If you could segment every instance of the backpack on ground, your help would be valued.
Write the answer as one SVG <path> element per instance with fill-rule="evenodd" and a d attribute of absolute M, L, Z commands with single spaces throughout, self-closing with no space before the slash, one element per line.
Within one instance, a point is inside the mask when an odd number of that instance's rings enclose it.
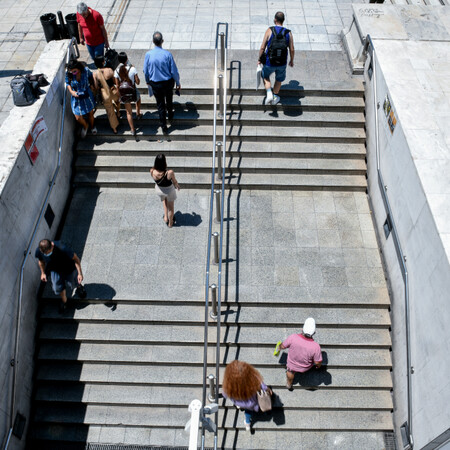
<path fill-rule="evenodd" d="M 35 95 L 32 83 L 24 76 L 16 76 L 11 80 L 10 85 L 12 92 L 13 97 L 14 105 L 19 106 L 26 106 L 32 104 L 36 100 L 37 96 Z"/>
<path fill-rule="evenodd" d="M 291 31 L 283 27 L 277 35 L 274 27 L 270 27 L 272 34 L 272 38 L 269 46 L 267 52 L 271 66 L 281 66 L 286 65 L 287 59 L 288 48 L 288 44 L 286 40 L 286 35 Z"/>
<path fill-rule="evenodd" d="M 127 79 L 121 80 L 119 87 L 120 102 L 124 104 L 128 103 L 132 103 L 136 102 L 137 98 L 137 94 L 135 86 L 132 85 L 131 80 Z M 131 68 L 131 67 L 130 67 L 127 72 L 127 77 Z"/>

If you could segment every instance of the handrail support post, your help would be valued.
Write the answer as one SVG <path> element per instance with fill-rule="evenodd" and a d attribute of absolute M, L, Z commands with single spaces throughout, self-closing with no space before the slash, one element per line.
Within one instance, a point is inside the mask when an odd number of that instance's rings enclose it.
<path fill-rule="evenodd" d="M 212 319 L 216 320 L 218 315 L 217 306 L 217 287 L 214 283 L 210 286 L 211 292 L 211 309 L 210 316 Z"/>
<path fill-rule="evenodd" d="M 215 378 L 213 374 L 211 374 L 208 376 L 209 384 L 209 393 L 208 398 L 211 402 L 215 400 Z"/>
<path fill-rule="evenodd" d="M 219 234 L 218 232 L 214 232 L 213 234 L 214 248 L 214 259 L 213 263 L 217 265 L 219 264 Z"/>
<path fill-rule="evenodd" d="M 220 181 L 222 178 L 222 170 L 223 172 L 222 165 L 222 153 L 223 143 L 220 141 L 216 143 L 217 150 L 216 148 L 217 158 L 217 176 Z"/>
<path fill-rule="evenodd" d="M 221 219 L 221 190 L 214 190 L 215 196 L 216 216 L 215 221 L 216 223 L 220 223 Z"/>
<path fill-rule="evenodd" d="M 219 83 L 219 109 L 218 116 L 219 118 L 223 118 L 224 101 L 223 97 L 224 95 L 223 76 L 221 73 L 218 77 Z"/>

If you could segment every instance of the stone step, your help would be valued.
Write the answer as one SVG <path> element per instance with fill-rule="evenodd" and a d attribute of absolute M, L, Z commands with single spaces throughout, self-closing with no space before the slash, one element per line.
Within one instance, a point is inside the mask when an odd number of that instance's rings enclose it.
<path fill-rule="evenodd" d="M 225 189 L 232 189 L 289 190 L 324 190 L 355 191 L 365 192 L 367 188 L 366 178 L 362 175 L 322 175 L 288 174 L 281 177 L 277 174 L 257 174 L 247 173 L 240 175 L 227 175 L 225 181 Z M 76 173 L 74 181 L 76 186 L 114 187 L 129 188 L 154 188 L 154 182 L 149 173 L 113 171 L 104 171 L 100 172 L 90 171 Z M 211 187 L 211 175 L 204 173 L 193 174 L 185 173 L 177 177 L 182 189 L 207 189 Z"/>
<path fill-rule="evenodd" d="M 39 360 L 78 361 L 113 363 L 140 363 L 160 365 L 164 364 L 191 365 L 201 366 L 203 362 L 203 343 L 192 344 L 175 342 L 151 343 L 141 340 L 129 344 L 117 343 L 112 339 L 104 338 L 98 341 L 89 337 L 85 340 L 75 337 L 70 341 L 66 340 L 60 341 L 40 341 L 42 344 L 38 354 Z M 328 368 L 391 368 L 390 352 L 386 349 L 329 348 L 322 345 L 324 362 Z M 221 364 L 225 365 L 238 358 L 259 367 L 285 365 L 288 352 L 281 352 L 279 357 L 273 357 L 274 346 L 249 345 L 245 343 L 243 344 L 221 345 Z M 216 348 L 212 341 L 208 348 L 208 361 L 215 361 Z"/>
<path fill-rule="evenodd" d="M 107 340 L 113 344 L 120 343 L 135 343 L 139 342 L 145 345 L 161 343 L 163 337 L 165 343 L 176 343 L 180 345 L 198 345 L 204 343 L 204 327 L 188 325 L 129 324 L 80 322 L 43 319 L 40 335 L 40 340 L 45 341 L 55 340 L 65 342 L 72 339 L 76 342 L 85 341 L 93 343 Z M 334 349 L 333 352 L 350 348 L 355 351 L 359 348 L 368 349 L 389 349 L 391 344 L 389 330 L 377 328 L 322 327 L 319 323 L 315 337 L 324 349 Z M 273 351 L 276 342 L 285 338 L 291 334 L 301 332 L 301 325 L 289 327 L 280 324 L 276 326 L 260 324 L 257 329 L 265 332 L 255 332 L 256 328 L 249 325 L 221 325 L 221 344 L 225 343 L 232 348 L 238 348 L 259 346 Z M 216 328 L 213 324 L 208 329 L 208 342 L 215 342 L 216 335 Z"/>
<path fill-rule="evenodd" d="M 167 405 L 186 407 L 194 398 L 202 399 L 202 388 L 185 386 L 168 387 L 160 386 L 143 386 L 126 384 L 122 385 L 115 385 L 88 383 L 84 384 L 52 383 L 39 383 L 36 392 L 36 400 L 40 402 L 73 403 L 113 405 L 152 405 L 158 407 L 163 407 Z M 320 409 L 350 410 L 355 409 L 386 410 L 393 410 L 391 393 L 387 390 L 340 390 L 328 391 L 323 389 L 311 390 L 298 387 L 291 393 L 282 388 L 275 392 L 279 398 L 274 405 L 280 406 L 282 403 L 284 410 L 315 408 Z M 230 402 L 220 399 L 219 403 L 222 408 L 234 409 Z"/>
<path fill-rule="evenodd" d="M 173 386 L 202 386 L 203 368 L 189 365 L 181 366 L 174 364 L 157 365 L 153 364 L 129 363 L 108 363 L 85 361 L 50 361 L 40 361 L 37 373 L 37 380 L 44 381 L 94 383 L 151 385 L 167 386 L 168 382 Z M 392 388 L 392 381 L 390 371 L 385 369 L 355 368 L 336 368 L 328 370 L 322 368 L 318 370 L 312 370 L 298 376 L 298 380 L 303 387 L 317 387 L 321 389 L 379 389 L 388 390 Z M 281 364 L 279 368 L 262 367 L 261 372 L 266 383 L 277 389 L 285 387 L 285 371 Z M 220 366 L 219 379 L 223 379 L 224 368 Z M 177 374 L 176 378 L 171 376 L 168 381 L 168 374 Z M 211 366 L 211 371 L 215 370 Z"/>
<path fill-rule="evenodd" d="M 358 97 L 342 97 L 305 95 L 301 93 L 282 93 L 280 103 L 273 107 L 264 104 L 264 96 L 263 91 L 259 91 L 259 95 L 247 95 L 236 93 L 227 95 L 227 111 L 240 110 L 253 110 L 257 109 L 278 110 L 288 110 L 297 109 L 311 111 L 348 112 L 364 112 L 365 108 L 364 98 Z M 212 92 L 207 94 L 192 94 L 182 93 L 180 97 L 174 97 L 174 108 L 176 111 L 194 109 L 212 109 L 214 104 L 214 100 Z M 147 92 L 145 90 L 141 99 L 141 107 L 143 110 L 152 109 L 157 110 L 155 97 L 148 97 Z M 98 109 L 102 109 L 101 105 Z"/>
<path fill-rule="evenodd" d="M 282 97 L 305 98 L 314 97 L 323 98 L 334 97 L 341 98 L 364 99 L 364 86 L 361 79 L 355 78 L 347 81 L 331 82 L 315 84 L 308 79 L 308 85 L 301 89 L 284 86 L 280 89 Z M 194 86 L 196 80 L 190 80 L 190 86 L 182 88 L 180 99 L 185 97 L 190 98 L 194 96 L 212 96 L 214 91 L 212 87 L 205 88 L 203 85 L 199 86 Z M 254 87 L 250 88 L 243 87 L 239 88 L 227 88 L 227 96 L 238 96 L 264 98 L 265 92 L 263 88 L 256 90 Z M 138 88 L 141 94 L 148 98 L 148 90 L 145 84 L 141 83 Z M 174 101 L 178 101 L 178 97 L 174 96 Z"/>
<path fill-rule="evenodd" d="M 250 125 L 243 127 L 228 124 L 226 130 L 227 139 L 233 141 L 255 141 L 284 143 L 289 142 L 339 143 L 354 144 L 364 144 L 366 136 L 363 128 L 315 127 L 306 126 L 302 127 L 277 126 L 275 134 L 272 127 L 263 125 L 257 126 Z M 197 123 L 175 124 L 169 128 L 168 135 L 164 136 L 158 124 L 151 125 L 136 123 L 137 134 L 135 138 L 131 133 L 127 124 L 119 127 L 118 135 L 114 135 L 109 125 L 100 120 L 97 126 L 98 132 L 96 136 L 90 134 L 88 139 L 92 140 L 94 144 L 111 138 L 119 140 L 127 139 L 138 140 L 142 139 L 155 140 L 161 139 L 166 140 L 198 140 L 211 142 L 214 128 L 210 125 L 195 125 Z M 221 140 L 221 132 L 219 128 L 217 136 Z"/>
<path fill-rule="evenodd" d="M 362 307 L 367 306 L 375 308 L 384 308 L 390 305 L 389 295 L 384 287 L 316 286 L 312 289 L 295 286 L 249 286 L 246 291 L 242 286 L 238 303 L 230 292 L 228 298 L 222 301 L 222 306 L 228 306 L 239 305 L 243 307 L 265 304 L 269 307 L 276 303 L 277 307 L 302 306 L 306 307 L 327 305 L 332 306 Z M 147 292 L 144 298 L 136 298 L 130 297 L 126 299 L 117 296 L 112 301 L 107 292 L 92 287 L 87 284 L 87 298 L 83 300 L 79 299 L 74 300 L 74 305 L 103 304 L 110 303 L 116 306 L 129 304 L 150 305 L 156 302 L 161 302 L 161 295 Z M 331 261 L 329 265 L 341 262 L 338 266 L 342 266 L 342 257 L 355 258 L 355 253 L 351 251 L 345 252 L 322 249 L 321 253 L 304 250 L 296 255 L 298 266 L 318 266 L 325 261 Z M 191 303 L 200 305 L 205 303 L 198 299 L 204 296 L 191 295 L 182 297 L 175 291 L 165 295 L 165 301 L 176 302 L 187 304 Z M 51 296 L 42 298 L 42 303 L 48 302 L 56 304 L 55 299 L 59 302 L 59 298 L 49 288 L 48 292 Z M 239 255 L 243 258 L 243 251 L 241 247 Z M 355 266 L 360 264 L 355 260 Z M 305 263 L 304 258 L 309 258 Z M 254 253 L 258 255 L 258 249 Z M 212 268 L 210 273 L 214 273 Z"/>
<path fill-rule="evenodd" d="M 244 158 L 237 156 L 227 157 L 225 165 L 227 173 L 268 173 L 309 174 L 364 175 L 366 171 L 366 163 L 362 160 L 311 158 L 294 159 L 268 158 Z M 78 171 L 85 170 L 135 172 L 144 172 L 148 173 L 154 162 L 152 157 L 109 156 L 81 155 L 76 159 L 76 167 Z M 210 156 L 198 157 L 187 156 L 171 158 L 170 166 L 176 173 L 180 172 L 211 173 L 212 167 L 212 160 Z"/>
<path fill-rule="evenodd" d="M 227 124 L 230 126 L 243 126 L 274 127 L 275 131 L 279 126 L 288 127 L 325 127 L 354 128 L 364 128 L 365 124 L 365 118 L 363 113 L 359 112 L 345 112 L 311 111 L 307 110 L 303 111 L 298 111 L 297 114 L 277 114 L 270 109 L 267 111 L 252 111 L 254 110 L 231 111 L 227 112 Z M 205 125 L 212 125 L 214 116 L 214 112 L 209 110 L 198 110 L 194 107 L 188 107 L 188 109 L 176 110 L 174 119 L 172 123 L 175 128 L 181 128 L 194 125 L 198 126 Z M 138 122 L 135 117 L 135 125 L 140 126 L 147 125 L 152 126 L 159 124 L 159 116 L 157 112 L 146 111 Z M 107 115 L 103 112 L 96 114 L 96 124 L 106 126 L 107 122 Z M 124 114 L 123 115 L 119 122 L 126 127 L 128 123 Z M 222 123 L 219 119 L 217 123 Z"/>
<path fill-rule="evenodd" d="M 366 152 L 364 144 L 356 144 L 292 142 L 286 142 L 279 146 L 276 142 L 256 142 L 247 141 L 239 142 L 234 141 L 226 143 L 227 156 L 241 156 L 263 158 L 283 157 L 296 158 L 337 158 L 342 159 L 352 158 L 365 159 Z M 78 141 L 77 150 L 78 155 L 136 156 L 150 156 L 154 157 L 159 153 L 164 153 L 170 162 L 171 157 L 179 156 L 186 157 L 207 156 L 212 157 L 212 143 L 203 141 L 166 141 L 160 142 L 142 139 L 137 142 L 133 140 L 124 140 L 118 141 L 113 139 L 94 142 L 91 138 Z"/>
<path fill-rule="evenodd" d="M 232 449 L 237 450 L 260 449 L 279 449 L 288 446 L 292 448 L 306 448 L 315 449 L 332 448 L 339 446 L 343 449 L 355 449 L 376 450 L 387 448 L 385 438 L 385 433 L 381 432 L 347 431 L 317 431 L 313 432 L 293 430 L 285 430 L 281 428 L 274 430 L 260 429 L 258 422 L 255 426 L 255 433 L 247 433 L 243 428 L 243 414 L 236 411 L 233 415 L 236 419 L 236 428 L 223 430 L 219 429 L 218 436 L 218 447 L 225 450 Z M 126 444 L 147 446 L 156 445 L 167 449 L 169 445 L 178 448 L 187 448 L 188 442 L 188 436 L 184 430 L 164 428 L 127 427 L 63 424 L 40 423 L 38 428 L 33 428 L 31 435 L 35 440 L 37 448 L 48 450 L 85 450 L 86 442 L 99 442 L 105 444 L 111 443 L 112 440 Z M 213 450 L 212 434 L 206 432 L 205 439 L 205 450 Z M 278 423 L 283 424 L 283 419 L 281 415 L 276 419 Z"/>
<path fill-rule="evenodd" d="M 336 307 L 332 308 L 328 306 L 318 307 L 292 306 L 273 309 L 267 315 L 267 308 L 250 306 L 242 309 L 238 304 L 222 310 L 222 325 L 233 324 L 259 326 L 271 326 L 281 324 L 294 327 L 301 325 L 300 319 L 313 316 L 319 326 L 373 327 L 386 328 L 390 327 L 390 318 L 388 309 Z M 170 304 L 138 305 L 122 305 L 118 308 L 107 308 L 100 304 L 92 304 L 88 307 L 74 310 L 68 309 L 62 316 L 55 305 L 45 304 L 42 309 L 41 319 L 57 319 L 63 322 L 75 321 L 80 322 L 92 321 L 118 323 L 151 324 L 204 324 L 204 307 L 187 304 L 176 308 L 176 316 L 174 312 L 174 306 Z"/>
<path fill-rule="evenodd" d="M 161 427 L 163 422 L 165 427 L 172 428 L 183 428 L 189 418 L 189 414 L 186 407 L 123 406 L 79 405 L 42 404 L 35 410 L 34 419 L 37 423 L 47 422 L 73 424 L 106 425 L 111 426 L 130 426 Z M 392 427 L 392 420 L 391 413 L 387 411 L 367 411 L 363 410 L 355 411 L 316 411 L 312 409 L 307 414 L 302 410 L 293 410 L 286 414 L 282 430 L 337 430 L 354 431 L 358 430 L 371 431 L 389 431 Z M 226 414 L 227 410 L 219 409 L 219 422 L 222 429 L 231 429 L 235 428 L 234 413 Z M 258 429 L 273 429 L 277 426 L 270 422 L 257 422 Z"/>

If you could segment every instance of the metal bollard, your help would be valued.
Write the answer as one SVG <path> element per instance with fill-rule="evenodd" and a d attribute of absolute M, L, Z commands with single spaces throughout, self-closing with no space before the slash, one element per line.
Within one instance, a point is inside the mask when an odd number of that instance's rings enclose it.
<path fill-rule="evenodd" d="M 223 76 L 222 74 L 218 76 L 219 82 L 219 111 L 218 116 L 219 118 L 223 118 L 223 94 L 224 90 L 223 85 Z"/>
<path fill-rule="evenodd" d="M 224 32 L 220 32 L 222 33 L 219 33 L 220 39 L 221 55 L 221 59 L 220 70 L 223 71 L 224 71 L 225 59 L 225 36 Z"/>
<path fill-rule="evenodd" d="M 213 234 L 214 244 L 214 259 L 213 263 L 215 264 L 219 264 L 219 234 L 218 232 L 214 232 Z"/>
<path fill-rule="evenodd" d="M 223 145 L 221 141 L 220 141 L 216 143 L 217 164 L 217 175 L 218 179 L 222 179 L 222 149 Z"/>
<path fill-rule="evenodd" d="M 221 195 L 221 190 L 216 190 L 214 191 L 215 195 L 216 213 L 215 223 L 220 223 L 221 219 L 221 200 L 220 193 Z"/>
<path fill-rule="evenodd" d="M 210 313 L 210 317 L 215 320 L 217 319 L 217 286 L 214 284 L 213 283 L 210 287 L 211 291 L 211 300 L 212 308 Z"/>
<path fill-rule="evenodd" d="M 208 377 L 209 383 L 209 393 L 208 397 L 209 401 L 214 401 L 215 399 L 215 379 L 214 375 L 210 374 Z"/>

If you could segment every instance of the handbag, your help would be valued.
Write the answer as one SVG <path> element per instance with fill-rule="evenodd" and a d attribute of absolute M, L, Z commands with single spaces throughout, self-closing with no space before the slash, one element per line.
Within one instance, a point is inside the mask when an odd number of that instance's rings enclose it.
<path fill-rule="evenodd" d="M 257 399 L 259 407 L 262 412 L 270 411 L 272 408 L 272 400 L 270 391 L 268 389 L 265 391 L 262 390 L 257 392 Z"/>

